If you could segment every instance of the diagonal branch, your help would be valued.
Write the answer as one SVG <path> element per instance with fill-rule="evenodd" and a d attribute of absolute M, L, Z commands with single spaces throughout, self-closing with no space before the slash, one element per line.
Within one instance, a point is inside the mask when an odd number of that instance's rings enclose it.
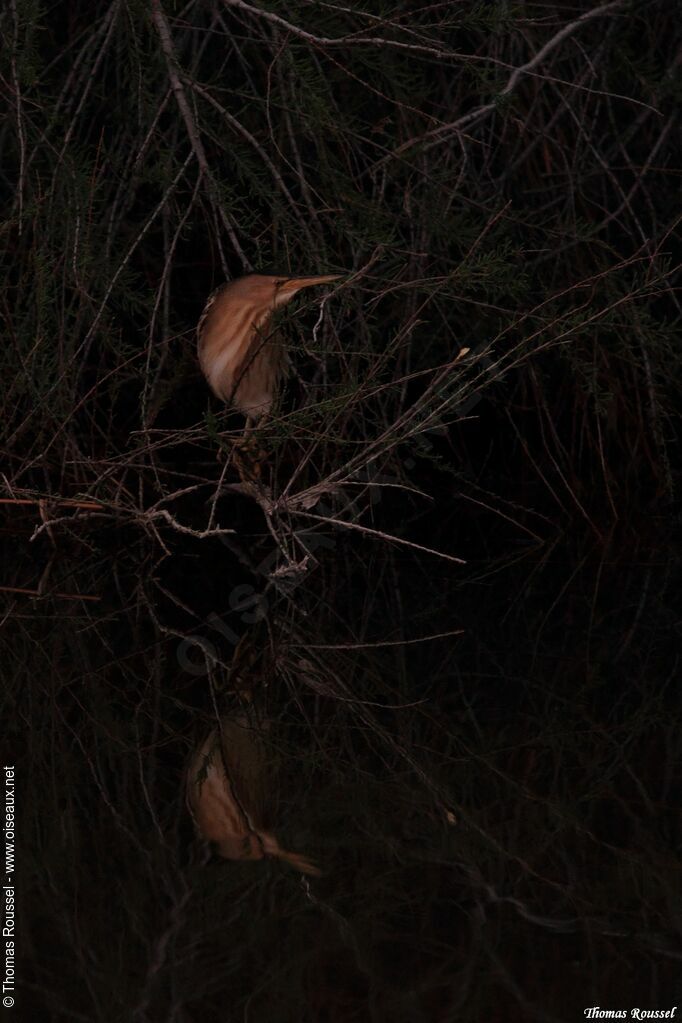
<path fill-rule="evenodd" d="M 513 70 L 498 96 L 507 96 L 511 94 L 523 76 L 531 72 L 562 42 L 594 18 L 613 13 L 623 7 L 625 0 L 614 0 L 585 13 L 559 30 L 529 61 Z M 491 101 L 461 116 L 453 122 L 434 128 L 422 135 L 407 141 L 381 160 L 373 169 L 375 169 L 386 160 L 401 155 L 415 145 L 420 145 L 429 140 L 436 142 L 442 137 L 471 125 L 497 109 L 497 101 Z"/>
<path fill-rule="evenodd" d="M 234 226 L 224 210 L 218 196 L 215 182 L 200 135 L 177 68 L 177 63 L 169 27 L 160 0 L 151 0 L 151 9 L 152 19 L 157 30 L 167 66 L 169 81 L 185 125 L 190 142 L 201 172 L 207 183 L 210 200 L 217 210 L 234 249 L 240 258 L 244 269 L 251 270 L 252 266 L 241 246 L 237 237 Z"/>

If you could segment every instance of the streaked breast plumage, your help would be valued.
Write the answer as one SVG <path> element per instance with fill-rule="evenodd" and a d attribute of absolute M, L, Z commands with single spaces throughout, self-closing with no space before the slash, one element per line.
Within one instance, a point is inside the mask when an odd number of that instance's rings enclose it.
<path fill-rule="evenodd" d="M 290 301 L 299 290 L 318 284 L 336 281 L 339 275 L 327 275 L 311 277 L 288 277 L 280 275 L 250 274 L 220 287 L 209 297 L 197 328 L 199 362 L 204 374 L 215 395 L 235 407 L 251 421 L 270 413 L 277 389 L 288 368 L 286 349 L 278 332 L 273 329 L 272 318 L 275 311 Z"/>

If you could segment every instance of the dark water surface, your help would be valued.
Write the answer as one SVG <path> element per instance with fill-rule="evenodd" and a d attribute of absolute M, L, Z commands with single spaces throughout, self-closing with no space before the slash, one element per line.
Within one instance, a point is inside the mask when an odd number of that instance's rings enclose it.
<path fill-rule="evenodd" d="M 404 524 L 403 537 L 467 559 L 465 566 L 349 531 L 323 527 L 307 565 L 284 574 L 261 516 L 250 512 L 251 534 L 202 541 L 162 532 L 169 554 L 139 529 L 78 521 L 28 543 L 39 518 L 31 508 L 4 532 L 5 586 L 41 590 L 41 596 L 5 591 L 2 636 L 6 745 L 16 769 L 19 962 L 26 1018 L 72 1021 L 578 1020 L 588 1007 L 670 1009 L 680 992 L 680 830 L 679 620 L 666 523 L 631 522 L 606 537 L 580 525 L 541 543 L 517 530 L 493 541 L 486 515 L 465 517 L 452 502 Z M 279 858 L 239 863 L 215 857 L 197 837 L 183 795 L 188 758 L 220 714 L 243 714 L 262 735 L 268 759 L 260 794 L 265 822 L 284 847 L 314 859 L 322 875 L 305 876 Z"/>

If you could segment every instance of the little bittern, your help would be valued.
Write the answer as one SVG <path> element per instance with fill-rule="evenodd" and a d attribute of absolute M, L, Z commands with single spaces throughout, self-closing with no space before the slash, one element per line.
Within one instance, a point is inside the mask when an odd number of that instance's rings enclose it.
<path fill-rule="evenodd" d="M 187 804 L 199 833 L 204 840 L 214 843 L 219 855 L 228 860 L 259 860 L 267 858 L 279 858 L 305 874 L 319 875 L 320 871 L 312 861 L 303 855 L 283 849 L 274 835 L 262 825 L 268 791 L 265 750 L 259 734 L 252 729 L 244 717 L 222 717 L 219 728 L 214 729 L 192 754 L 186 778 Z"/>
<path fill-rule="evenodd" d="M 283 275 L 254 273 L 237 279 L 217 289 L 209 298 L 197 327 L 199 362 L 209 384 L 215 395 L 235 407 L 247 417 L 247 428 L 271 410 L 279 383 L 286 374 L 288 366 L 286 351 L 280 339 L 272 331 L 271 320 L 275 311 L 286 304 L 302 289 L 337 280 L 340 275 L 330 275 L 297 277 Z"/>

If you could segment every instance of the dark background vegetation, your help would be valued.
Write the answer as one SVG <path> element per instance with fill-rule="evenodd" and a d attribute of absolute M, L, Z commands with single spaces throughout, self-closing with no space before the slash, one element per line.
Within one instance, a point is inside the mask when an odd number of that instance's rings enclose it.
<path fill-rule="evenodd" d="M 18 1018 L 66 1021 L 572 1021 L 588 1006 L 666 1009 L 680 1001 L 680 820 L 678 445 L 675 416 L 682 380 L 679 339 L 680 11 L 669 1 L 338 3 L 309 0 L 8 2 L 0 15 L 2 226 L 2 643 L 4 757 L 18 768 Z M 194 325 L 213 286 L 255 267 L 297 273 L 343 272 L 342 283 L 297 301 L 282 319 L 297 369 L 276 416 L 259 431 L 267 457 L 262 501 L 240 490 L 229 452 L 243 424 L 211 399 L 195 360 Z M 268 814 L 284 845 L 316 858 L 324 875 L 305 880 L 283 864 L 208 861 L 183 804 L 186 757 L 218 714 L 231 714 L 246 690 L 268 747 Z"/>

